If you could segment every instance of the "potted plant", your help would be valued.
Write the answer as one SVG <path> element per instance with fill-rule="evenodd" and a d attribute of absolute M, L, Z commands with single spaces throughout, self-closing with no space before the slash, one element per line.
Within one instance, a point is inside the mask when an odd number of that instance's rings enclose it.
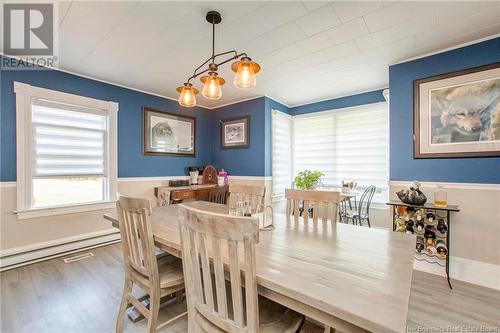
<path fill-rule="evenodd" d="M 297 188 L 302 190 L 309 189 L 315 189 L 319 185 L 321 177 L 325 176 L 322 172 L 318 171 L 315 171 L 305 170 L 300 172 L 299 172 L 295 178 L 295 184 Z"/>

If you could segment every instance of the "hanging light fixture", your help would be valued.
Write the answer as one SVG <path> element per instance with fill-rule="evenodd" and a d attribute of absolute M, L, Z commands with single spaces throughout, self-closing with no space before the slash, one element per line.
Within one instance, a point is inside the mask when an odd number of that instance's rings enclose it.
<path fill-rule="evenodd" d="M 206 14 L 206 19 L 212 26 L 212 56 L 197 68 L 194 71 L 193 75 L 181 86 L 176 89 L 179 94 L 179 105 L 187 107 L 192 107 L 196 105 L 196 95 L 198 91 L 189 81 L 205 73 L 200 79 L 203 84 L 202 95 L 208 99 L 219 99 L 223 96 L 221 87 L 226 81 L 218 75 L 218 67 L 227 63 L 233 60 L 238 60 L 231 65 L 232 70 L 236 73 L 234 79 L 234 84 L 238 89 L 245 90 L 254 88 L 256 84 L 256 75 L 260 70 L 260 66 L 244 53 L 239 53 L 233 50 L 215 54 L 215 25 L 220 23 L 222 20 L 221 14 L 215 11 L 211 11 Z M 225 57 L 230 57 L 218 63 L 215 61 L 217 57 Z M 202 68 L 208 64 L 208 68 Z"/>
<path fill-rule="evenodd" d="M 179 103 L 181 106 L 188 107 L 192 107 L 196 105 L 196 96 L 195 96 L 198 92 L 199 91 L 195 88 L 191 86 L 193 85 L 189 83 L 184 83 L 184 85 L 176 89 L 179 94 Z"/>

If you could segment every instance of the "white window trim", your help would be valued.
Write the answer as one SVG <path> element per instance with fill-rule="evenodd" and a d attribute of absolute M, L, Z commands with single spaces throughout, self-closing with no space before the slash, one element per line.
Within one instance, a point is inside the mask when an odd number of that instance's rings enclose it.
<path fill-rule="evenodd" d="M 290 172 L 290 176 L 291 178 L 290 183 L 292 182 L 293 178 L 294 171 L 293 166 L 293 143 L 294 145 L 293 138 L 293 128 L 294 124 L 293 120 L 294 116 L 289 114 L 290 118 L 290 130 L 289 137 L 291 150 L 290 148 L 290 161 L 289 161 L 291 165 Z M 274 184 L 272 187 L 271 195 L 271 199 L 273 203 L 281 202 L 286 201 L 285 195 L 284 194 L 278 195 L 274 195 Z M 271 119 L 271 130 L 273 130 L 273 125 L 274 117 L 272 116 L 274 112 L 281 112 L 286 114 L 286 113 L 277 109 L 272 109 L 271 112 L 272 112 Z M 271 142 L 271 149 L 273 149 L 273 142 Z M 273 136 L 273 133 L 271 133 L 271 140 Z"/>
<path fill-rule="evenodd" d="M 14 82 L 14 90 L 16 97 L 16 132 L 17 166 L 17 209 L 16 213 L 19 219 L 25 219 L 67 214 L 113 208 L 116 201 L 117 191 L 117 113 L 119 109 L 119 103 L 100 100 L 57 91 L 33 86 L 19 82 Z M 31 160 L 32 137 L 31 106 L 32 100 L 38 98 L 68 104 L 84 106 L 95 109 L 100 109 L 106 111 L 109 119 L 107 133 L 109 152 L 107 156 L 108 174 L 109 178 L 107 200 L 91 203 L 55 206 L 44 208 L 31 208 L 32 167 Z"/>

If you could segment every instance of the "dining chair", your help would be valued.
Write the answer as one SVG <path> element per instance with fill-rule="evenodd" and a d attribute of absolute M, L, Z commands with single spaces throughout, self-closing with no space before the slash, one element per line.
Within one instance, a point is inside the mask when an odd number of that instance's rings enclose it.
<path fill-rule="evenodd" d="M 211 202 L 215 203 L 224 204 L 224 206 L 227 202 L 228 192 L 229 185 L 225 185 L 223 186 L 219 186 L 211 188 L 209 191 L 208 201 Z"/>
<path fill-rule="evenodd" d="M 361 196 L 359 200 L 355 205 L 354 210 L 346 210 L 344 215 L 347 221 L 352 220 L 354 225 L 359 223 L 361 227 L 363 224 L 362 222 L 366 220 L 369 227 L 371 227 L 369 214 L 370 212 L 370 206 L 374 195 L 376 191 L 376 186 L 372 185 L 365 189 Z"/>
<path fill-rule="evenodd" d="M 124 256 L 125 272 L 125 279 L 124 288 L 116 325 L 116 333 L 122 333 L 127 306 L 132 305 L 148 320 L 147 332 L 155 332 L 160 304 L 160 298 L 175 293 L 179 296 L 184 288 L 184 280 L 181 260 L 171 255 L 164 256 L 160 258 L 156 258 L 153 236 L 149 216 L 152 212 L 150 201 L 146 199 L 134 198 L 120 195 L 116 205 L 117 207 L 122 248 Z M 134 284 L 138 286 L 149 295 L 149 309 L 137 298 L 133 295 L 132 291 Z M 168 325 L 173 319 L 161 325 Z"/>
<path fill-rule="evenodd" d="M 320 215 L 323 222 L 330 220 L 335 222 L 337 217 L 337 203 L 341 200 L 341 196 L 340 192 L 334 191 L 303 190 L 291 189 L 285 189 L 285 197 L 287 202 L 286 211 L 287 216 L 289 217 L 293 215 L 295 221 L 298 221 L 300 214 L 300 207 L 303 207 L 302 215 L 305 222 L 308 222 L 309 218 L 312 218 L 313 222 L 317 222 Z"/>
<path fill-rule="evenodd" d="M 229 206 L 234 207 L 237 201 L 250 201 L 251 205 L 252 213 L 260 213 L 264 211 L 264 206 L 265 194 L 266 190 L 265 186 L 243 185 L 229 185 Z"/>
<path fill-rule="evenodd" d="M 179 218 L 184 270 L 187 281 L 187 293 L 189 325 L 189 332 L 230 332 L 255 333 L 259 332 L 276 333 L 293 333 L 299 330 L 304 320 L 304 316 L 263 297 L 258 297 L 257 288 L 255 247 L 258 242 L 258 217 L 241 217 L 209 212 L 190 207 L 189 203 L 179 205 Z"/>

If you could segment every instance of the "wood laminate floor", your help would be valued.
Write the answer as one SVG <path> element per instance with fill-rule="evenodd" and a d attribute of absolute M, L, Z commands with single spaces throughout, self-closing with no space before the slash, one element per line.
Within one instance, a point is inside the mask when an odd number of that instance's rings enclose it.
<path fill-rule="evenodd" d="M 119 243 L 89 250 L 94 253 L 94 257 L 67 264 L 60 258 L 50 260 L 0 273 L 1 289 L 0 305 L 1 309 L 1 333 L 36 332 L 65 333 L 82 332 L 114 332 L 117 311 L 121 296 L 124 276 L 121 249 Z M 453 280 L 454 289 L 449 291 L 445 278 L 421 272 L 414 271 L 408 319 L 408 332 L 471 332 L 476 328 L 486 328 L 482 332 L 500 332 L 500 291 L 485 288 Z M 159 323 L 163 322 L 185 311 L 185 304 L 174 304 L 164 307 L 160 312 Z M 172 324 L 157 331 L 167 333 L 183 333 L 187 331 L 187 321 L 185 317 Z M 126 319 L 125 332 L 145 332 L 145 321 L 134 324 Z M 302 332 L 307 333 L 323 332 L 309 324 Z"/>

